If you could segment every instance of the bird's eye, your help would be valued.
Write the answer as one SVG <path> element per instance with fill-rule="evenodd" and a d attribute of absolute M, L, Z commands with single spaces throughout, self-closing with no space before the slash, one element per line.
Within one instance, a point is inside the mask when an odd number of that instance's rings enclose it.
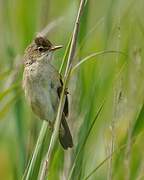
<path fill-rule="evenodd" d="M 40 52 L 44 51 L 44 48 L 42 47 L 38 47 L 38 49 Z"/>

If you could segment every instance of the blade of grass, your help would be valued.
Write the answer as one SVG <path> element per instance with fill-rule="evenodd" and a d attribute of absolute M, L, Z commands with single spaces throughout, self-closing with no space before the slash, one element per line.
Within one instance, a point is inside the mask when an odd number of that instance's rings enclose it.
<path fill-rule="evenodd" d="M 77 153 L 72 166 L 71 170 L 69 174 L 68 180 L 70 180 L 72 176 L 75 166 L 79 156 L 87 141 L 89 136 L 92 129 L 95 124 L 95 123 L 99 116 L 103 108 L 105 101 L 104 99 L 104 101 L 100 107 L 97 113 L 96 114 L 96 115 L 92 123 L 91 124 L 89 129 L 86 135 L 82 145 L 81 146 L 78 152 L 79 153 Z"/>
<path fill-rule="evenodd" d="M 88 179 L 93 175 L 94 175 L 95 172 L 105 164 L 105 162 L 106 162 L 117 152 L 122 150 L 126 147 L 126 143 L 125 145 L 122 145 L 119 149 L 114 151 L 109 155 L 100 163 L 99 164 L 99 165 L 90 172 L 83 180 L 87 180 Z"/>
<path fill-rule="evenodd" d="M 126 62 L 123 63 L 120 68 L 119 72 L 117 73 L 117 76 L 115 77 L 114 81 L 118 81 L 118 79 L 120 77 L 121 73 L 123 73 L 123 71 L 126 64 Z M 74 163 L 76 164 L 77 160 L 78 160 L 78 158 L 76 154 L 76 158 L 74 159 L 74 162 L 69 175 L 69 179 L 68 180 L 72 179 L 72 175 L 74 171 L 74 168 L 78 169 L 76 167 L 74 167 L 75 166 Z M 79 154 L 82 155 L 82 151 L 78 151 Z M 83 148 L 80 148 L 83 149 Z M 80 169 L 79 170 L 80 171 Z M 83 147 L 83 146 L 82 146 Z M 110 158 L 110 157 L 109 157 Z M 76 161 L 76 162 L 75 161 Z M 73 172 L 72 171 L 73 171 Z M 71 178 L 70 178 L 71 177 Z M 73 177 L 74 178 L 74 177 Z"/>
<path fill-rule="evenodd" d="M 124 150 L 126 148 L 127 144 L 124 144 L 120 146 L 119 149 L 116 149 L 110 154 L 100 163 L 99 164 L 99 165 L 90 172 L 84 179 L 85 180 L 89 179 L 92 175 L 94 175 L 95 172 L 105 164 L 105 162 L 106 162 L 115 154 L 119 152 Z M 136 143 L 135 139 L 136 141 L 136 137 L 133 137 L 132 141 L 132 145 L 133 145 Z"/>
<path fill-rule="evenodd" d="M 24 129 L 23 112 L 22 99 L 20 93 L 19 95 L 18 89 L 15 89 L 15 95 L 17 98 L 17 100 L 14 106 L 15 118 L 15 128 L 17 137 L 15 138 L 17 138 L 17 142 L 19 149 L 18 148 L 19 164 L 18 171 L 20 174 L 21 175 L 23 173 L 25 165 L 26 155 L 25 138 L 24 133 Z"/>
<path fill-rule="evenodd" d="M 40 151 L 41 153 L 42 146 L 46 133 L 48 126 L 48 122 L 46 121 L 44 121 L 41 128 L 38 138 L 34 152 L 32 156 L 32 158 L 29 163 L 25 171 L 24 175 L 22 179 L 25 180 L 33 179 L 33 176 L 35 172 L 35 169 L 37 168 L 36 164 L 37 164 L 36 162 L 38 158 L 39 160 L 39 154 L 41 154 Z"/>
<path fill-rule="evenodd" d="M 73 66 L 71 73 L 73 73 L 73 71 L 74 71 L 80 66 L 84 63 L 91 59 L 91 58 L 96 57 L 96 56 L 105 54 L 110 53 L 118 53 L 126 56 L 126 54 L 124 52 L 111 50 L 112 51 L 107 51 L 109 50 L 105 51 L 107 50 L 103 51 L 102 51 L 94 53 L 91 54 L 81 60 L 80 59 L 80 63 L 79 61 L 76 65 Z"/>
<path fill-rule="evenodd" d="M 88 19 L 89 9 L 90 1 L 88 1 L 85 6 L 83 13 L 83 15 L 81 19 L 80 26 L 80 32 L 82 33 L 79 34 L 78 41 L 78 47 L 80 47 L 80 45 L 85 37 L 86 37 L 88 24 Z"/>
<path fill-rule="evenodd" d="M 124 151 L 125 147 L 126 149 L 127 144 L 126 142 L 126 144 L 122 144 L 119 148 L 120 149 L 116 149 L 110 154 L 100 163 L 96 166 L 97 167 L 93 169 L 83 180 L 87 180 L 88 179 L 93 175 L 94 175 L 94 174 L 98 169 L 99 171 L 99 167 L 100 169 L 105 163 L 106 162 L 115 154 L 121 151 Z M 136 136 L 132 138 L 132 144 L 133 146 L 136 142 Z M 139 135 L 140 134 L 136 135 L 139 136 Z"/>
<path fill-rule="evenodd" d="M 70 49 L 71 41 L 71 36 L 68 43 L 69 44 L 67 44 L 65 52 L 63 58 L 59 71 L 59 72 L 61 75 L 64 67 L 65 62 L 66 64 L 66 59 L 68 58 L 68 54 Z"/>
<path fill-rule="evenodd" d="M 132 136 L 134 137 L 138 135 L 144 128 L 144 104 L 143 104 L 137 118 L 136 119 L 135 123 L 132 130 Z"/>
<path fill-rule="evenodd" d="M 78 47 L 74 58 L 76 62 L 80 59 L 81 59 L 83 51 L 84 43 L 82 43 L 85 38 L 86 41 L 86 37 L 88 38 L 87 34 L 88 28 L 89 18 L 90 2 L 91 1 L 87 1 L 87 2 L 84 9 L 83 14 L 82 18 L 81 16 L 80 27 L 80 31 L 77 42 L 77 47 Z M 67 174 L 66 179 L 67 179 L 69 175 L 69 171 L 67 167 L 67 163 L 65 160 L 65 169 L 63 169 L 63 172 L 66 172 L 67 170 Z M 78 138 L 78 140 L 76 148 L 75 153 L 76 154 L 80 147 L 78 147 L 78 145 L 80 140 Z M 83 124 L 85 124 L 87 118 L 89 113 L 86 113 L 88 114 L 84 117 Z M 73 162 L 71 161 L 70 161 L 69 164 L 70 170 Z M 72 108 L 73 109 L 71 113 L 71 114 L 75 114 L 75 110 Z M 74 77 L 78 80 L 79 79 L 79 75 L 76 76 L 78 77 Z M 74 96 L 73 99 L 73 101 L 75 101 L 74 98 L 77 98 L 77 96 Z M 68 158 L 67 155 L 68 154 L 65 154 L 65 158 Z M 77 177 L 78 175 L 80 180 L 80 177 L 77 173 L 76 171 L 75 174 L 77 174 Z M 71 154 L 69 154 L 69 158 L 71 158 Z M 87 133 L 88 129 L 83 132 L 87 131 L 86 132 L 85 134 Z M 77 88 L 78 90 L 79 88 L 76 84 Z M 80 128 L 83 129 L 83 126 Z M 72 126 L 74 125 L 72 122 Z M 81 132 L 78 133 L 81 134 Z M 79 103 L 80 105 L 80 100 Z M 82 89 L 84 89 L 83 87 Z M 92 106 L 91 104 L 90 106 Z M 80 80 L 79 81 L 80 83 Z M 81 136 L 82 138 L 82 135 Z M 83 144 L 83 141 L 82 142 Z"/>

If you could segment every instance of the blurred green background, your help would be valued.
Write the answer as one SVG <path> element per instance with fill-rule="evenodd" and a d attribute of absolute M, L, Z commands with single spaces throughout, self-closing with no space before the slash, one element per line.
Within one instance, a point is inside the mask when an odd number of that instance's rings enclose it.
<path fill-rule="evenodd" d="M 68 122 L 72 132 L 74 140 L 74 148 L 64 153 L 59 144 L 57 145 L 49 176 L 49 180 L 67 180 L 70 173 L 73 180 L 84 180 L 88 175 L 90 180 L 103 180 L 108 179 L 123 180 L 140 180 L 144 179 L 144 143 L 143 139 L 144 135 L 143 131 L 144 127 L 144 63 L 143 59 L 144 55 L 143 49 L 144 45 L 144 0 L 88 0 L 84 10 L 80 25 L 80 31 L 77 46 L 77 52 L 74 61 L 75 64 L 85 57 L 95 52 L 106 50 L 123 51 L 125 54 L 114 53 L 97 56 L 89 60 L 78 68 L 72 75 L 69 84 L 69 89 L 70 113 Z M 59 69 L 66 48 L 73 29 L 76 16 L 79 4 L 79 0 L 40 0 L 1 0 L 0 3 L 0 179 L 5 180 L 14 180 L 21 179 L 35 146 L 42 122 L 33 114 L 25 99 L 21 86 L 23 69 L 22 62 L 22 56 L 26 47 L 38 33 L 42 31 L 48 24 L 49 30 L 53 24 L 53 27 L 46 36 L 55 44 L 63 44 L 65 48 L 55 53 L 54 64 Z M 49 134 L 43 147 L 47 151 L 49 140 Z M 103 164 L 100 163 L 107 158 Z"/>

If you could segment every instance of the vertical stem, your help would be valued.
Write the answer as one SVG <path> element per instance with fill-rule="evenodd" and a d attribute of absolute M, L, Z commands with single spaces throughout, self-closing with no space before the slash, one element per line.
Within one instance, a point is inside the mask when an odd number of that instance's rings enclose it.
<path fill-rule="evenodd" d="M 82 14 L 84 8 L 85 2 L 85 0 L 81 0 L 80 3 L 80 4 L 77 17 L 76 20 L 73 33 L 72 38 L 71 47 L 70 45 L 70 50 L 68 58 L 67 66 L 65 72 L 65 76 L 63 77 L 66 77 L 68 73 L 69 69 L 71 69 L 71 67 L 72 63 L 71 63 L 74 57 L 76 48 L 77 39 L 79 30 L 80 18 Z"/>
<path fill-rule="evenodd" d="M 28 169 L 26 169 L 23 177 L 22 180 L 25 180 L 23 179 L 27 180 L 31 179 L 32 174 L 32 170 L 34 163 L 36 160 L 38 154 L 40 150 L 42 142 L 43 142 L 47 129 L 48 125 L 48 122 L 46 121 L 44 121 L 41 128 L 38 138 L 36 145 L 36 147 L 33 154 L 32 158 L 28 167 Z"/>
<path fill-rule="evenodd" d="M 46 178 L 49 168 L 52 157 L 53 152 L 54 148 L 55 147 L 59 132 L 59 128 L 64 105 L 65 99 L 64 89 L 66 88 L 67 83 L 69 79 L 70 74 L 72 66 L 72 61 L 74 57 L 75 53 L 77 40 L 79 29 L 80 18 L 82 14 L 83 8 L 84 10 L 85 0 L 81 0 L 80 3 L 80 4 L 77 17 L 76 20 L 72 37 L 72 40 L 69 53 L 67 64 L 64 76 L 64 82 L 63 89 L 61 95 L 60 101 L 58 109 L 58 111 L 56 119 L 54 126 L 54 130 L 52 134 L 48 151 L 46 155 L 46 157 L 43 164 L 42 169 L 40 176 L 40 180 L 44 180 Z"/>

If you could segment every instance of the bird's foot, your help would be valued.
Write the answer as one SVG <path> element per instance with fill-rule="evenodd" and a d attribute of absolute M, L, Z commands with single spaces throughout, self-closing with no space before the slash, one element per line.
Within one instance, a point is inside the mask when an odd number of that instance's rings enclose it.
<path fill-rule="evenodd" d="M 69 88 L 65 88 L 65 95 L 69 94 L 68 89 Z"/>
<path fill-rule="evenodd" d="M 54 124 L 50 122 L 49 123 L 49 127 L 50 131 L 54 132 L 53 131 L 54 129 Z"/>

